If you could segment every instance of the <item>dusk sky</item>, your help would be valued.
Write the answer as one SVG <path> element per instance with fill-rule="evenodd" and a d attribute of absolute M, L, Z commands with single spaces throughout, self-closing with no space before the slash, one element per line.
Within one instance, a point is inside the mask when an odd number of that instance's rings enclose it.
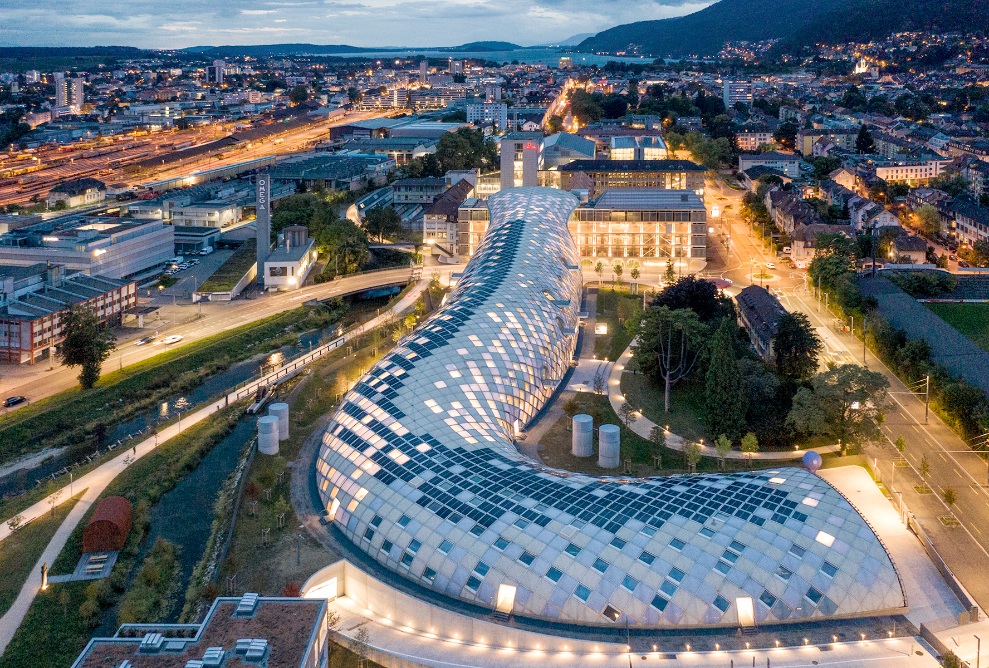
<path fill-rule="evenodd" d="M 597 32 L 621 23 L 683 15 L 699 10 L 711 2 L 618 0 L 365 0 L 351 2 L 331 0 L 127 0 L 0 0 L 0 46 L 67 46 L 126 45 L 150 48 L 178 48 L 196 45 L 255 44 L 298 42 L 368 46 L 447 46 L 480 40 L 504 40 L 526 45 L 552 43 L 578 33 Z"/>

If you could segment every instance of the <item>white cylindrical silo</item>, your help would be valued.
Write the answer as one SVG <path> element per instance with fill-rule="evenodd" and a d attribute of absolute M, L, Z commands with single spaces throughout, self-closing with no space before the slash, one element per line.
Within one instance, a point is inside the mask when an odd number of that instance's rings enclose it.
<path fill-rule="evenodd" d="M 258 449 L 262 454 L 275 455 L 279 454 L 279 448 L 278 417 L 269 415 L 262 417 L 258 420 Z"/>
<path fill-rule="evenodd" d="M 599 427 L 599 452 L 598 465 L 603 468 L 617 468 L 620 464 L 620 428 L 616 425 L 606 424 Z"/>
<path fill-rule="evenodd" d="M 576 414 L 572 420 L 572 455 L 579 457 L 587 457 L 593 455 L 593 420 L 592 416 L 585 414 Z"/>
<path fill-rule="evenodd" d="M 289 407 L 287 403 L 272 403 L 269 408 L 268 415 L 278 418 L 278 432 L 279 440 L 282 441 L 289 439 Z"/>

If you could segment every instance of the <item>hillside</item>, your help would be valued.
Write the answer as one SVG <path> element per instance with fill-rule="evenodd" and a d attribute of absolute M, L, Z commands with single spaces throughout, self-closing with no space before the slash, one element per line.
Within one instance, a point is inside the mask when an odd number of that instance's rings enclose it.
<path fill-rule="evenodd" d="M 715 56 L 727 42 L 781 39 L 781 48 L 795 50 L 820 40 L 834 43 L 881 37 L 893 32 L 930 28 L 947 31 L 984 29 L 989 23 L 989 0 L 722 0 L 701 10 L 683 17 L 619 25 L 581 42 L 579 51 L 608 52 L 626 51 L 662 57 Z"/>

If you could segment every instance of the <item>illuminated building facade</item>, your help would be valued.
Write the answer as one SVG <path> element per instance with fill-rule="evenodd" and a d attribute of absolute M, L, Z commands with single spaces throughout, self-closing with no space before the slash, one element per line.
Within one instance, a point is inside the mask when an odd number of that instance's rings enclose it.
<path fill-rule="evenodd" d="M 627 625 L 631 627 L 716 626 L 868 615 L 905 610 L 904 594 L 888 554 L 866 522 L 839 493 L 814 474 L 798 469 L 634 479 L 589 476 L 550 468 L 521 454 L 513 441 L 546 403 L 567 373 L 575 347 L 581 289 L 577 249 L 566 227 L 578 199 L 565 192 L 542 188 L 505 190 L 490 197 L 491 226 L 448 301 L 369 371 L 348 392 L 323 434 L 314 477 L 329 520 L 354 546 L 394 576 L 457 601 L 526 617 L 578 625 Z"/>

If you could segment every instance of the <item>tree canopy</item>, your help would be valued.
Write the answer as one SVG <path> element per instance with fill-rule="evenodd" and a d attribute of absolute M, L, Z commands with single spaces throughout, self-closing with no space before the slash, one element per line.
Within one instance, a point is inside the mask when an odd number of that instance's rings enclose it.
<path fill-rule="evenodd" d="M 62 345 L 63 362 L 68 366 L 78 366 L 82 368 L 79 377 L 80 385 L 85 389 L 91 389 L 100 378 L 102 362 L 107 360 L 116 347 L 114 334 L 108 328 L 100 326 L 96 313 L 90 308 L 80 305 L 72 305 L 62 313 L 61 320 L 64 338 Z"/>
<path fill-rule="evenodd" d="M 806 434 L 825 435 L 836 439 L 844 446 L 853 445 L 876 438 L 881 434 L 879 427 L 889 406 L 888 390 L 889 382 L 883 374 L 869 370 L 859 365 L 845 364 L 830 369 L 813 377 L 807 387 L 801 387 L 796 393 L 787 421 L 796 431 Z"/>
<path fill-rule="evenodd" d="M 712 345 L 710 359 L 706 379 L 706 418 L 712 433 L 724 435 L 730 440 L 737 440 L 745 430 L 745 423 L 747 398 L 744 389 L 735 354 L 735 342 L 738 326 L 732 319 L 724 318 L 717 330 Z"/>
<path fill-rule="evenodd" d="M 792 384 L 800 383 L 812 377 L 818 368 L 818 358 L 823 348 L 822 344 L 807 316 L 803 313 L 787 312 L 780 317 L 777 326 L 777 332 L 773 342 L 776 366 L 781 379 Z"/>

